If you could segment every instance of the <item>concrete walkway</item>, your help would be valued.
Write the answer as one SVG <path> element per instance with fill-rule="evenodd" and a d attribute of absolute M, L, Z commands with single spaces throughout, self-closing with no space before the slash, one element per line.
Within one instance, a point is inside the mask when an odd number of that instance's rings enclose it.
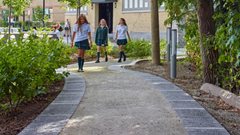
<path fill-rule="evenodd" d="M 187 94 L 182 90 L 171 83 L 159 77 L 149 74 L 126 70 L 122 68 L 116 63 L 102 63 L 98 64 L 90 63 L 86 64 L 85 73 L 78 74 L 86 78 L 86 91 L 81 103 L 61 133 L 61 135 L 187 135 L 185 134 L 194 135 L 228 135 L 228 132 L 203 108 Z M 69 67 L 69 69 L 76 70 L 76 65 L 74 65 Z"/>
<path fill-rule="evenodd" d="M 107 135 L 191 135 L 230 135 L 227 131 L 202 107 L 190 96 L 181 89 L 164 79 L 150 74 L 127 70 L 123 68 L 119 64 L 114 61 L 111 62 L 96 64 L 92 62 L 86 63 L 85 69 L 85 73 L 76 73 L 77 65 L 71 65 L 67 68 L 72 73 L 66 80 L 64 89 L 56 99 L 30 124 L 19 134 L 22 135 Z M 58 72 L 60 72 L 65 69 L 59 69 Z M 124 64 L 130 63 L 129 61 Z"/>

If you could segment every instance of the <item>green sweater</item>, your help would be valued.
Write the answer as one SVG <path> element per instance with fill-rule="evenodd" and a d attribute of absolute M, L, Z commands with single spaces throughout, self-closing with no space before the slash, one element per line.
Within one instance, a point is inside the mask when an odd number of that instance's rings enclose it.
<path fill-rule="evenodd" d="M 108 27 L 105 27 L 101 28 L 103 27 L 98 27 L 96 32 L 95 41 L 97 44 L 98 40 L 104 40 L 107 44 L 108 42 L 108 30 L 109 32 Z"/>

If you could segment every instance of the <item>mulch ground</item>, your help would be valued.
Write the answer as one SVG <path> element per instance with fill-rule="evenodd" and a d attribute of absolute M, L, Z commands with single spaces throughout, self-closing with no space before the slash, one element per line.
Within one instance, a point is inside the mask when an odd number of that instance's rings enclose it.
<path fill-rule="evenodd" d="M 189 94 L 196 100 L 213 116 L 228 130 L 231 135 L 240 135 L 240 110 L 231 106 L 230 106 L 224 102 L 224 101 L 217 97 L 212 96 L 207 93 L 200 91 L 200 88 L 203 83 L 201 78 L 197 75 L 197 72 L 194 66 L 188 63 L 183 61 L 179 61 L 177 64 L 177 79 L 173 80 L 172 81 L 169 77 L 169 68 L 167 64 L 165 64 L 158 66 L 152 65 L 150 61 L 141 61 L 136 64 L 137 65 L 125 67 L 132 70 L 135 70 L 150 73 L 155 75 L 160 76 L 170 81 L 171 81 L 184 90 Z"/>
<path fill-rule="evenodd" d="M 60 81 L 58 81 L 49 86 L 48 89 L 49 90 L 47 94 L 41 95 L 33 99 L 32 101 L 23 103 L 20 105 L 16 113 L 6 113 L 5 111 L 1 110 L 0 111 L 0 135 L 15 135 L 19 133 L 22 130 L 44 110 L 57 96 L 61 91 L 63 88 L 64 84 L 64 80 Z"/>

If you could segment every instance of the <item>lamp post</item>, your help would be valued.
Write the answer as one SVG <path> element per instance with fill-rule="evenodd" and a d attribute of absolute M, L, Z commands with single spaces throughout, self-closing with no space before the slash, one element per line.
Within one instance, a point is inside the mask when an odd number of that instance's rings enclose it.
<path fill-rule="evenodd" d="M 9 10 L 9 18 L 8 16 L 9 20 L 8 19 L 9 23 L 9 32 L 8 30 L 9 34 L 9 40 L 10 40 L 11 26 L 11 21 L 12 13 L 11 15 L 12 9 L 12 0 L 10 0 L 10 4 L 9 7 L 10 5 Z"/>
<path fill-rule="evenodd" d="M 30 18 L 31 12 L 29 8 L 28 13 L 28 30 L 30 30 Z"/>

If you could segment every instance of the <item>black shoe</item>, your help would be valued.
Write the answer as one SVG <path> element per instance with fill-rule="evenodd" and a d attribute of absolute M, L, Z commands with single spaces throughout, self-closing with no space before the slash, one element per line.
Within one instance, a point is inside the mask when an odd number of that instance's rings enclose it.
<path fill-rule="evenodd" d="M 97 59 L 95 63 L 100 63 L 99 59 L 98 61 Z"/>
<path fill-rule="evenodd" d="M 118 63 L 121 63 L 123 61 L 120 59 L 119 58 Z"/>
<path fill-rule="evenodd" d="M 105 57 L 105 62 L 108 62 L 108 57 Z"/>

